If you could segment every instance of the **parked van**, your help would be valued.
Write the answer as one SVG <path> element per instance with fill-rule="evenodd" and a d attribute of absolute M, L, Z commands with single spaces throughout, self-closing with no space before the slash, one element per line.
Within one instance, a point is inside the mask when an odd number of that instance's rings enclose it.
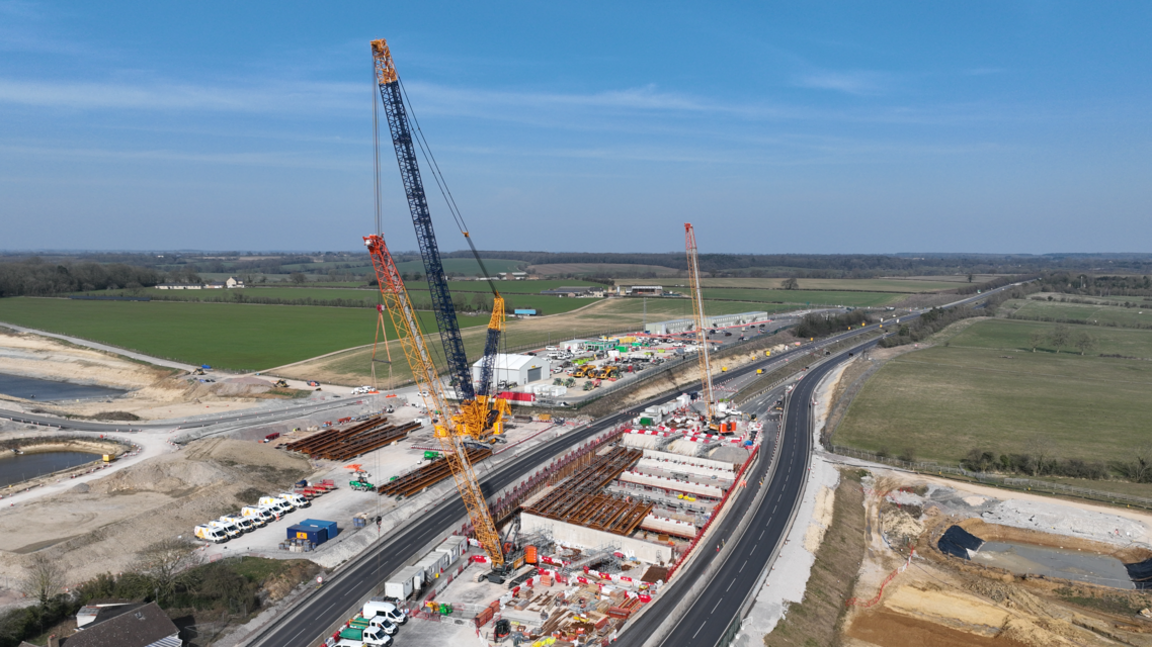
<path fill-rule="evenodd" d="M 399 625 L 406 623 L 408 617 L 393 604 L 389 602 L 377 600 L 371 600 L 366 602 L 362 610 L 362 616 L 370 620 L 377 616 L 382 616 L 393 623 Z"/>
<path fill-rule="evenodd" d="M 279 497 L 266 496 L 260 498 L 258 502 L 260 506 L 265 507 L 277 514 L 282 515 L 292 511 L 294 508 L 290 502 Z"/>
<path fill-rule="evenodd" d="M 261 527 L 274 520 L 275 516 L 265 508 L 246 506 L 241 509 L 241 515 L 251 521 L 256 525 Z"/>
<path fill-rule="evenodd" d="M 229 538 L 227 534 L 216 528 L 205 525 L 195 526 L 194 533 L 197 538 L 217 544 L 226 542 Z"/>
<path fill-rule="evenodd" d="M 386 633 L 381 627 L 375 626 L 370 626 L 363 630 L 361 635 L 361 639 L 366 646 L 383 647 L 391 644 L 392 640 L 391 636 Z"/>
<path fill-rule="evenodd" d="M 254 524 L 252 520 L 239 515 L 225 515 L 220 518 L 221 521 L 234 523 L 242 532 L 249 532 L 256 529 L 256 524 Z"/>
<path fill-rule="evenodd" d="M 217 520 L 208 521 L 208 526 L 215 528 L 225 533 L 230 538 L 235 538 L 240 536 L 242 532 L 238 526 L 234 523 Z"/>
<path fill-rule="evenodd" d="M 290 502 L 294 507 L 299 508 L 308 507 L 310 504 L 309 500 L 301 494 L 293 493 L 283 493 L 278 496 Z"/>
<path fill-rule="evenodd" d="M 384 616 L 382 614 L 369 619 L 370 626 L 381 628 L 387 635 L 394 635 L 398 630 L 398 626 Z"/>

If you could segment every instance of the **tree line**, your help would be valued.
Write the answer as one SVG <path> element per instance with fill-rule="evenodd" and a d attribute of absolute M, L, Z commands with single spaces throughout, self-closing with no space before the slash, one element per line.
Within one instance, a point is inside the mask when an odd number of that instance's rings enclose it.
<path fill-rule="evenodd" d="M 855 310 L 842 314 L 830 316 L 813 313 L 806 315 L 797 326 L 794 331 L 795 335 L 802 338 L 810 338 L 823 337 L 833 333 L 847 331 L 849 327 L 857 327 L 869 323 L 868 315 L 864 311 Z"/>
<path fill-rule="evenodd" d="M 42 262 L 29 261 L 14 263 L 10 262 L 0 263 L 0 297 L 25 296 L 50 296 L 79 291 L 149 287 L 160 283 L 164 278 L 164 273 L 148 268 L 136 267 L 120 263 L 104 264 L 90 262 L 61 264 L 50 264 Z"/>

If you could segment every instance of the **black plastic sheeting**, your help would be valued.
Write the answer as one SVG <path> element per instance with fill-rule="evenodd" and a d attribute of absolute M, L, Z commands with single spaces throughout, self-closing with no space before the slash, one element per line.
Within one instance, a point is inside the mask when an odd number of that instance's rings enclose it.
<path fill-rule="evenodd" d="M 985 543 L 982 539 L 966 531 L 958 526 L 954 525 L 947 529 L 938 542 L 939 549 L 944 553 L 965 559 L 969 559 L 969 551 L 976 551 Z"/>
<path fill-rule="evenodd" d="M 1131 578 L 1136 589 L 1141 590 L 1145 590 L 1152 589 L 1152 558 L 1139 562 L 1125 565 L 1130 578 Z"/>

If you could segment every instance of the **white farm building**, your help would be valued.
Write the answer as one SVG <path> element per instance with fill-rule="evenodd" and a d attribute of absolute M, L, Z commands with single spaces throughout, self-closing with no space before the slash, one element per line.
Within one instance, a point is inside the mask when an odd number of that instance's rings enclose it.
<path fill-rule="evenodd" d="M 497 354 L 495 358 L 493 375 L 492 379 L 494 384 L 502 382 L 514 383 L 521 385 L 551 377 L 551 363 L 548 358 L 536 356 L 512 354 Z M 472 374 L 474 383 L 480 381 L 482 360 L 479 360 L 472 365 Z"/>

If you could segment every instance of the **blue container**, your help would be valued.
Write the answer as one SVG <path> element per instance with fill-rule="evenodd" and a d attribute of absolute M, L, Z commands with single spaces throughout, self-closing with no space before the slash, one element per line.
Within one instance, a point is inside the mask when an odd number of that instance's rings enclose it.
<path fill-rule="evenodd" d="M 327 528 L 298 524 L 287 528 L 287 538 L 305 540 L 317 545 L 324 543 L 328 538 Z"/>
<path fill-rule="evenodd" d="M 333 521 L 306 519 L 299 523 L 299 525 L 323 528 L 327 531 L 327 539 L 334 539 L 339 533 L 337 522 Z"/>
<path fill-rule="evenodd" d="M 518 308 L 514 309 L 514 314 L 519 315 L 527 315 L 532 316 L 538 314 L 538 309 Z"/>

